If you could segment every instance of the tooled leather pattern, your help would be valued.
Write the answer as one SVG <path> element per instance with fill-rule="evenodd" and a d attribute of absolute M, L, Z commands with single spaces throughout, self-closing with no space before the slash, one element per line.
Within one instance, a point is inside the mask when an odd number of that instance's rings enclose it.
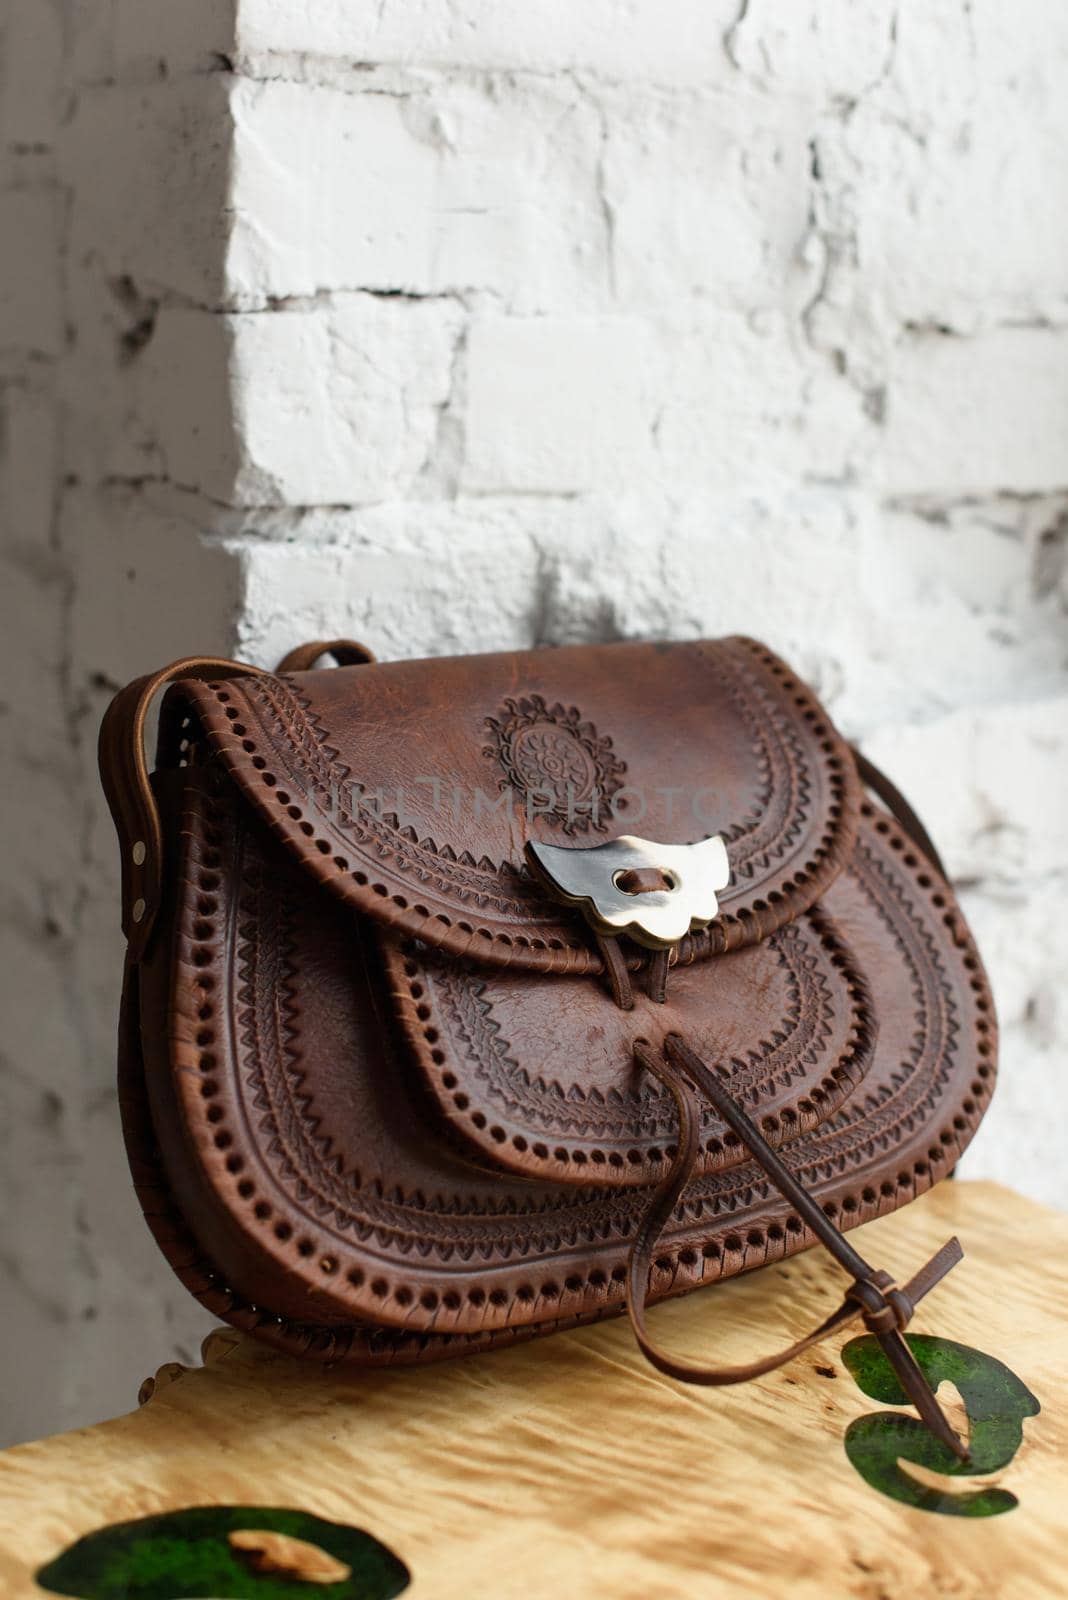
<path fill-rule="evenodd" d="M 439 847 L 430 836 L 420 838 L 411 826 L 402 826 L 396 814 L 380 813 L 375 805 L 358 805 L 359 784 L 339 754 L 311 703 L 293 678 L 267 677 L 248 681 L 247 696 L 259 706 L 273 732 L 272 743 L 279 761 L 296 779 L 302 775 L 292 767 L 292 749 L 299 749 L 314 779 L 317 797 L 333 807 L 333 817 L 340 830 L 370 852 L 389 857 L 393 867 L 481 909 L 491 907 L 506 916 L 542 916 L 553 919 L 557 912 L 533 882 L 512 864 L 477 861 L 470 852 L 455 853 L 448 844 Z"/>
<path fill-rule="evenodd" d="M 527 1070 L 517 1058 L 494 1014 L 492 982 L 454 962 L 424 958 L 419 965 L 419 989 L 441 1003 L 430 1011 L 430 1020 L 447 1033 L 460 1059 L 466 1058 L 485 1091 L 484 1102 L 539 1128 L 554 1138 L 571 1136 L 613 1142 L 641 1139 L 644 1143 L 674 1134 L 677 1116 L 671 1098 L 657 1082 L 646 1079 L 638 1089 L 612 1087 L 604 1094 L 595 1087 L 588 1093 L 577 1080 L 567 1086 Z M 767 1100 L 774 1087 L 785 1088 L 819 1063 L 831 1038 L 834 1001 L 819 962 L 831 948 L 840 956 L 840 948 L 823 922 L 816 929 L 802 918 L 771 936 L 765 946 L 786 975 L 788 1004 L 767 1037 L 757 1039 L 747 1053 L 722 1064 L 730 1067 L 732 1091 L 738 1099 L 757 1106 Z M 869 1003 L 856 1007 L 855 1024 L 875 1032 Z M 703 1111 L 702 1126 L 724 1131 L 711 1107 Z M 850 1076 L 850 1089 L 860 1081 L 862 1070 Z M 854 986 L 864 985 L 858 974 Z"/>
<path fill-rule="evenodd" d="M 848 874 L 886 930 L 909 974 L 911 994 L 915 1010 L 909 1050 L 874 1092 L 866 1086 L 805 1141 L 806 1163 L 796 1174 L 807 1186 L 883 1157 L 931 1118 L 949 1083 L 960 1028 L 959 1013 L 943 960 L 929 929 L 899 877 L 862 834 Z M 771 1198 L 776 1191 L 763 1180 L 753 1189 L 756 1198 Z M 976 1098 L 985 1098 L 986 1088 L 981 1082 L 976 1088 Z M 977 993 L 981 1000 L 985 994 L 985 983 Z"/>
<path fill-rule="evenodd" d="M 237 1033 L 244 1059 L 258 1063 L 258 1070 L 249 1078 L 250 1104 L 258 1114 L 258 1133 L 275 1156 L 285 1177 L 296 1185 L 302 1204 L 310 1201 L 321 1216 L 351 1195 L 351 1186 L 332 1184 L 333 1193 L 324 1192 L 323 1184 L 337 1177 L 330 1160 L 330 1138 L 321 1134 L 308 1113 L 312 1100 L 299 1059 L 291 1047 L 299 1031 L 298 977 L 290 903 L 283 897 L 271 894 L 264 881 L 262 861 L 245 865 L 242 889 L 242 910 L 262 923 L 265 937 L 259 938 L 257 924 L 244 928 L 237 944 Z M 302 1179 L 303 1172 L 315 1175 L 312 1182 Z"/>
<path fill-rule="evenodd" d="M 909 1048 L 890 1080 L 877 1092 L 861 1092 L 831 1120 L 819 1142 L 823 1158 L 837 1171 L 844 1171 L 849 1163 L 874 1158 L 878 1150 L 889 1148 L 927 1118 L 945 1091 L 961 1026 L 958 1008 L 939 948 L 899 877 L 890 872 L 886 862 L 862 839 L 858 844 L 850 874 L 872 911 L 883 925 L 909 975 L 915 1021 Z M 924 1073 L 924 1062 L 932 1057 L 938 1064 L 936 1071 Z"/>
<path fill-rule="evenodd" d="M 797 731 L 751 671 L 738 666 L 728 653 L 738 647 L 750 655 L 760 652 L 747 641 L 728 641 L 713 659 L 718 679 L 738 708 L 749 731 L 761 774 L 761 785 L 754 813 L 727 828 L 725 836 L 731 847 L 732 870 L 747 878 L 786 855 L 809 819 L 812 793 L 811 774 Z M 440 848 L 431 837 L 418 838 L 411 829 L 402 830 L 396 817 L 378 817 L 373 810 L 341 808 L 340 825 L 363 842 L 400 851 L 398 864 L 429 880 L 436 869 L 442 872 L 443 885 L 483 898 L 478 901 L 512 913 L 533 903 L 542 911 L 546 901 L 526 875 L 518 876 L 515 863 L 461 860 L 460 866 L 477 869 L 477 875 L 456 870 L 457 863 L 448 847 Z M 325 793 L 340 793 L 353 784 L 352 770 L 342 762 L 309 698 L 295 679 L 265 677 L 249 681 L 245 692 L 263 704 L 278 728 L 276 747 L 281 755 L 293 744 L 303 752 L 319 786 Z M 612 767 L 607 751 L 598 755 L 611 793 L 616 780 L 627 769 L 621 762 Z M 489 889 L 486 880 L 493 872 L 513 881 L 505 898 Z M 596 736 L 591 724 L 584 723 L 591 740 Z M 552 707 L 554 723 L 563 707 Z"/>
<path fill-rule="evenodd" d="M 423 838 L 391 816 L 337 802 L 353 785 L 351 773 L 298 683 L 264 677 L 235 688 L 214 687 L 214 710 L 195 686 L 182 686 L 196 702 L 212 738 L 239 772 L 253 766 L 248 790 L 266 809 L 272 826 L 334 891 L 371 909 L 387 923 L 408 929 L 458 952 L 477 949 L 480 958 L 544 971 L 598 971 L 601 962 L 583 937 L 578 940 L 521 869 Z M 723 641 L 704 656 L 733 700 L 744 708 L 762 781 L 757 812 L 728 827 L 739 883 L 781 857 L 783 863 L 764 897 L 724 910 L 705 933 L 684 941 L 684 963 L 761 938 L 806 906 L 840 866 L 855 823 L 855 788 L 846 781 L 844 752 L 809 694 L 776 659 L 750 640 Z M 360 849 L 371 870 L 377 859 L 387 877 L 393 870 L 443 897 L 446 905 L 468 904 L 499 920 L 496 930 L 473 928 L 449 914 L 433 914 L 356 870 L 335 854 L 329 826 L 322 837 L 288 794 L 283 801 L 295 827 L 270 802 L 284 797 L 268 766 L 301 789 L 310 780 L 316 805 L 331 796 L 328 824 Z M 827 809 L 823 836 L 812 841 L 808 861 L 792 876 L 786 871 L 792 846 L 811 822 L 812 782 L 794 719 L 802 717 L 818 747 Z M 269 745 L 269 763 L 239 721 L 239 707 L 228 702 L 243 695 Z M 787 716 L 775 696 L 795 701 L 794 716 Z M 506 936 L 500 920 L 510 929 L 530 930 Z"/>
<path fill-rule="evenodd" d="M 242 863 L 237 968 L 240 978 L 238 1024 L 240 1055 L 249 1103 L 259 1112 L 259 1145 L 276 1159 L 278 1175 L 300 1205 L 310 1205 L 316 1215 L 368 1239 L 374 1232 L 406 1249 L 414 1244 L 413 1218 L 433 1216 L 436 1247 L 446 1260 L 455 1250 L 469 1257 L 481 1240 L 480 1232 L 450 1219 L 463 1216 L 471 1205 L 470 1197 L 458 1194 L 443 1198 L 408 1195 L 395 1184 L 387 1198 L 384 1178 L 371 1176 L 367 1183 L 322 1134 L 305 1074 L 301 1048 L 301 1007 L 298 1001 L 299 959 L 288 902 L 256 846 L 246 838 L 237 845 Z M 478 1209 L 494 1212 L 493 1202 L 482 1199 Z"/>
<path fill-rule="evenodd" d="M 759 870 L 767 870 L 775 860 L 786 854 L 801 833 L 811 808 L 812 786 L 809 768 L 795 725 L 783 715 L 780 707 L 749 674 L 732 665 L 723 673 L 723 680 L 748 729 L 761 770 L 761 786 L 755 814 L 724 830 L 733 872 L 739 878 L 750 878 Z"/>
<path fill-rule="evenodd" d="M 499 783 L 501 790 L 513 789 L 526 801 L 539 797 L 551 798 L 553 804 L 539 808 L 539 816 L 558 822 L 566 835 L 606 830 L 612 801 L 622 789 L 627 767 L 614 751 L 612 738 L 600 734 L 592 722 L 584 721 L 577 706 L 549 705 L 540 694 L 506 698 L 496 715 L 485 719 L 489 741 L 482 754 L 497 761 L 504 771 Z"/>
<path fill-rule="evenodd" d="M 374 1236 L 407 1253 L 420 1242 L 445 1262 L 456 1253 L 468 1260 L 475 1253 L 545 1252 L 592 1240 L 605 1219 L 600 1194 L 543 1189 L 520 1208 L 511 1197 L 498 1207 L 483 1194 L 457 1193 L 442 1197 L 408 1192 L 376 1175 L 364 1181 L 357 1170 L 340 1171 L 324 1150 L 312 1096 L 306 1092 L 300 1037 L 300 1011 L 291 1001 L 299 978 L 299 955 L 292 939 L 292 922 L 285 909 L 286 892 L 301 889 L 288 862 L 272 871 L 254 834 L 241 829 L 234 837 L 240 895 L 237 916 L 238 1026 L 239 1058 L 247 1099 L 259 1115 L 257 1147 L 272 1156 L 271 1166 L 299 1204 L 364 1239 Z M 548 1216 L 540 1227 L 538 1213 L 552 1210 L 561 1199 L 571 1214 L 571 1225 L 562 1227 L 558 1218 Z M 217 801 L 217 826 L 234 829 L 238 819 Z M 525 1215 L 524 1237 L 511 1245 L 508 1236 L 517 1213 Z M 612 1231 L 618 1235 L 626 1220 L 621 1213 L 613 1218 Z M 185 820 L 191 832 L 198 820 L 194 809 Z M 582 1227 L 583 1212 L 590 1212 L 590 1221 Z"/>
<path fill-rule="evenodd" d="M 387 1197 L 383 1178 L 361 1183 L 356 1175 L 341 1176 L 328 1158 L 302 1072 L 299 1016 L 275 1005 L 275 982 L 299 983 L 298 955 L 292 946 L 280 955 L 277 942 L 285 937 L 285 919 L 277 910 L 280 874 L 267 872 L 261 864 L 242 874 L 243 889 L 253 888 L 239 915 L 240 968 L 260 1010 L 254 1024 L 247 1005 L 241 1012 L 242 1069 L 251 1101 L 262 1114 L 260 1152 L 283 1152 L 279 1173 L 298 1201 L 343 1230 L 392 1241 L 392 1248 L 449 1261 L 455 1251 L 468 1260 L 473 1253 L 498 1259 L 542 1254 L 630 1234 L 640 1199 L 602 1191 L 537 1187 L 524 1205 L 509 1197 L 495 1216 L 483 1196 L 428 1197 L 393 1185 Z M 906 1076 L 895 1070 L 882 1090 L 877 1139 L 869 1131 L 870 1112 L 850 1108 L 805 1141 L 804 1162 L 796 1168 L 801 1181 L 816 1186 L 830 1174 L 874 1160 L 878 1144 L 882 1160 L 914 1125 L 916 1112 L 933 1110 L 950 1070 L 947 1035 L 938 1028 L 916 1044 L 917 1060 Z M 775 1200 L 759 1166 L 747 1163 L 731 1172 L 710 1174 L 696 1180 L 680 1209 L 680 1220 L 693 1223 Z M 886 881 L 896 892 L 895 942 L 915 973 L 917 960 L 930 960 L 932 943 L 897 884 Z M 932 974 L 923 989 L 944 991 L 944 980 Z M 917 1011 L 917 1033 L 923 1030 L 923 1014 Z"/>
<path fill-rule="evenodd" d="M 181 836 L 192 857 L 180 877 L 176 979 L 176 1089 L 184 1096 L 182 1116 L 195 1144 L 206 1139 L 221 1152 L 209 1184 L 227 1220 L 223 1228 L 202 1224 L 200 1249 L 211 1255 L 239 1230 L 278 1263 L 269 1273 L 224 1251 L 207 1274 L 167 1224 L 160 1240 L 183 1277 L 213 1311 L 283 1345 L 332 1359 L 412 1361 L 475 1347 L 536 1323 L 543 1330 L 619 1310 L 625 1273 L 621 1261 L 644 1196 L 515 1183 L 443 1166 L 433 1181 L 414 1191 L 388 1141 L 370 1129 L 371 1179 L 346 1179 L 344 1205 L 312 1199 L 325 1168 L 338 1177 L 343 1150 L 324 1146 L 323 1057 L 307 1027 L 323 997 L 321 980 L 305 973 L 290 915 L 283 915 L 268 934 L 246 898 L 236 919 L 243 944 L 285 944 L 261 969 L 259 1022 L 243 1022 L 231 1088 L 222 1083 L 218 1043 L 190 1052 L 200 1016 L 207 1036 L 236 1004 L 223 947 L 208 962 L 216 929 L 235 924 L 231 898 L 239 865 L 226 824 L 234 797 L 222 802 L 205 849 L 203 803 L 194 773 Z M 879 869 L 869 887 L 879 907 L 891 890 L 900 923 L 892 938 L 849 872 L 830 896 L 836 917 L 861 921 L 867 939 L 882 938 L 880 1014 L 902 1009 L 905 1033 L 923 1032 L 914 972 L 906 973 L 905 996 L 888 977 L 905 948 L 922 971 L 929 964 L 935 922 L 945 919 L 950 937 L 933 941 L 940 959 L 934 984 L 952 1004 L 954 992 L 971 992 L 970 1029 L 924 1040 L 911 1080 L 925 1117 L 899 1128 L 900 1141 L 872 1149 L 862 1127 L 851 1130 L 844 1164 L 835 1120 L 793 1157 L 800 1178 L 845 1226 L 884 1213 L 925 1188 L 955 1162 L 976 1124 L 993 1084 L 995 1031 L 982 969 L 945 886 L 926 877 L 893 824 L 876 823 L 868 807 L 863 849 Z M 652 1287 L 656 1297 L 790 1254 L 810 1241 L 752 1162 L 732 1172 L 708 1175 L 694 1183 L 664 1241 Z M 258 1096 L 265 1051 L 291 1083 L 278 1086 L 296 1140 L 285 1205 L 277 1202 L 279 1157 Z M 262 899 L 310 896 L 312 934 L 324 909 L 315 892 L 265 835 L 257 892 Z M 875 1066 L 888 1103 L 901 1091 L 896 1061 L 880 1059 Z M 307 1286 L 295 1324 L 282 1289 L 304 1278 Z M 380 1069 L 373 1055 L 341 1064 L 354 1078 Z M 370 1334 L 360 1319 L 405 1324 Z M 275 1004 L 275 982 L 302 1002 Z M 255 976 L 241 954 L 240 983 L 247 987 Z M 466 1245 L 447 1237 L 454 1226 L 467 1231 Z M 348 1329 L 321 1327 L 341 1316 Z M 238 1134 L 249 1113 L 255 1132 Z"/>

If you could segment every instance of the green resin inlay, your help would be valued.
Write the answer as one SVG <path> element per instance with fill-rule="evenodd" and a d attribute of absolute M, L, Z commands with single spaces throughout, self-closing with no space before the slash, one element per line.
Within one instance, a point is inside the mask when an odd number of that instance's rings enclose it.
<path fill-rule="evenodd" d="M 1039 1401 L 1007 1366 L 982 1352 L 950 1340 L 911 1334 L 906 1340 L 933 1391 L 945 1380 L 957 1388 L 968 1414 L 971 1461 L 962 1463 L 913 1416 L 886 1412 L 867 1415 L 852 1421 L 845 1435 L 845 1449 L 850 1462 L 873 1488 L 915 1509 L 949 1515 L 983 1518 L 1007 1512 L 1018 1504 L 1017 1496 L 999 1487 L 983 1486 L 968 1494 L 924 1486 L 898 1464 L 900 1460 L 915 1463 L 947 1477 L 966 1477 L 995 1472 L 1013 1459 L 1023 1439 L 1022 1419 L 1039 1414 Z M 841 1352 L 844 1364 L 862 1391 L 875 1400 L 902 1406 L 910 1402 L 875 1337 L 866 1336 L 850 1341 Z"/>
<path fill-rule="evenodd" d="M 49 1591 L 86 1600 L 194 1600 L 197 1596 L 218 1600 L 311 1600 L 391 1600 L 407 1587 L 411 1576 L 403 1563 L 370 1533 L 299 1511 L 267 1507 L 203 1506 L 112 1525 L 82 1538 L 36 1574 L 37 1583 Z M 229 1532 L 244 1529 L 265 1530 L 287 1535 L 317 1546 L 351 1568 L 350 1577 L 335 1583 L 315 1583 L 280 1573 L 259 1573 L 228 1542 Z"/>

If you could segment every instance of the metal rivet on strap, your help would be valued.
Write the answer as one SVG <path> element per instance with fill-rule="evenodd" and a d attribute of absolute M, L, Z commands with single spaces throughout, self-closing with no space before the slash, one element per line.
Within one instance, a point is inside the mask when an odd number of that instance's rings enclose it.
<path fill-rule="evenodd" d="M 142 898 L 138 898 L 134 903 L 132 909 L 132 917 L 134 922 L 138 923 L 143 919 L 146 909 L 146 901 Z"/>
<path fill-rule="evenodd" d="M 135 842 L 132 848 L 132 859 L 134 864 L 138 866 L 142 865 L 145 861 L 147 852 L 145 843 L 139 840 Z"/>

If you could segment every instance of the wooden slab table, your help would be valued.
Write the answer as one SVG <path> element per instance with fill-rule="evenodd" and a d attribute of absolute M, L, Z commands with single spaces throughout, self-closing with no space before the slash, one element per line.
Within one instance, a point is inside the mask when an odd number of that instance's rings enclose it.
<path fill-rule="evenodd" d="M 130 1415 L 0 1454 L 0 1593 L 8 1600 L 44 1594 L 33 1575 L 79 1537 L 113 1523 L 200 1504 L 289 1507 L 368 1530 L 410 1569 L 409 1600 L 611 1595 L 616 1600 L 736 1597 L 883 1600 L 925 1594 L 961 1599 L 1068 1595 L 1068 1423 L 1065 1412 L 1068 1293 L 1068 1220 L 988 1183 L 949 1182 L 902 1212 L 859 1230 L 862 1251 L 904 1279 L 952 1232 L 962 1237 L 966 1259 L 922 1305 L 912 1329 L 973 1345 L 1009 1366 L 1041 1402 L 1041 1413 L 1024 1421 L 1022 1447 L 996 1478 L 1020 1500 L 1007 1514 L 980 1519 L 923 1512 L 892 1500 L 867 1483 L 846 1457 L 842 1439 L 850 1420 L 885 1408 L 861 1392 L 839 1358 L 848 1331 L 779 1374 L 734 1390 L 687 1389 L 658 1376 L 639 1356 L 626 1323 L 614 1321 L 486 1356 L 431 1367 L 382 1372 L 328 1371 L 271 1353 L 227 1329 L 208 1337 L 203 1369 L 162 1368 L 148 1402 Z M 840 1272 L 821 1250 L 661 1307 L 652 1316 L 661 1337 L 694 1358 L 741 1360 L 820 1320 L 843 1285 Z M 973 1491 L 978 1479 L 955 1479 L 952 1492 Z M 329 1596 L 332 1587 L 307 1584 L 307 1593 Z"/>

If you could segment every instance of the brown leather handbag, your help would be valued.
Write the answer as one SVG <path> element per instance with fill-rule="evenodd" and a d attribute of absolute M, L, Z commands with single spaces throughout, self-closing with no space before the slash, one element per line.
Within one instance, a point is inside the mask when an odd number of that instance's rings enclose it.
<path fill-rule="evenodd" d="M 685 1382 L 728 1384 L 768 1371 L 854 1318 L 878 1336 L 929 1427 L 963 1454 L 901 1335 L 916 1302 L 960 1256 L 952 1240 L 903 1287 L 864 1261 L 844 1236 L 854 1225 L 896 1209 L 952 1170 L 985 1109 L 995 1078 L 996 1028 L 988 986 L 966 925 L 921 824 L 890 784 L 845 744 L 810 691 L 763 645 L 733 637 L 719 642 L 627 643 L 383 664 L 349 642 L 306 645 L 272 673 L 215 659 L 186 659 L 119 692 L 101 727 L 101 772 L 121 843 L 127 961 L 120 1038 L 121 1107 L 135 1185 L 151 1228 L 179 1278 L 210 1311 L 276 1346 L 326 1362 L 413 1363 L 486 1349 L 627 1310 L 650 1361 Z M 778 1260 L 821 1241 L 846 1271 L 843 1302 L 789 1350 L 736 1368 L 690 1367 L 651 1343 L 646 1304 Z M 154 773 L 143 752 L 147 713 L 165 685 Z"/>

